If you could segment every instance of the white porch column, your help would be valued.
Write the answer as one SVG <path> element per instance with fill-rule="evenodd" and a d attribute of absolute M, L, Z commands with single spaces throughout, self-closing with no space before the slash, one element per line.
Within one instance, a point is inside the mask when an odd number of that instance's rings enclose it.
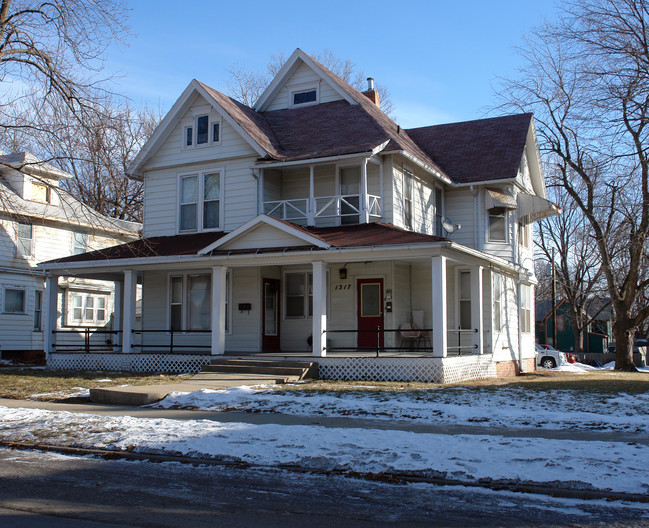
<path fill-rule="evenodd" d="M 133 351 L 134 336 L 132 331 L 136 326 L 136 299 L 137 273 L 133 270 L 124 270 L 123 297 L 122 324 L 122 353 L 129 353 Z"/>
<path fill-rule="evenodd" d="M 225 323 L 226 309 L 225 305 L 226 297 L 226 276 L 227 268 L 224 266 L 214 266 L 212 269 L 212 290 L 211 313 L 211 355 L 223 355 L 225 352 Z"/>
<path fill-rule="evenodd" d="M 124 298 L 124 285 L 122 281 L 115 281 L 114 286 L 114 300 L 113 323 L 113 329 L 116 333 L 112 335 L 113 341 L 113 351 L 118 353 L 121 349 L 120 344 L 123 342 L 123 338 L 119 332 L 122 328 L 123 309 L 122 309 Z"/>
<path fill-rule="evenodd" d="M 360 223 L 369 223 L 368 197 L 367 188 L 367 159 L 365 159 L 361 165 L 361 186 L 360 207 Z"/>
<path fill-rule="evenodd" d="M 314 226 L 315 224 L 316 205 L 315 196 L 314 171 L 314 166 L 310 164 L 309 169 L 309 199 L 307 213 L 307 226 Z"/>
<path fill-rule="evenodd" d="M 473 334 L 473 344 L 477 346 L 476 353 L 480 354 L 484 354 L 483 345 L 483 279 L 482 274 L 483 266 L 476 266 L 471 269 L 471 323 L 473 330 L 477 329 L 477 333 Z"/>
<path fill-rule="evenodd" d="M 59 291 L 58 280 L 58 275 L 47 274 L 46 280 L 44 300 L 42 312 L 43 314 L 43 344 L 46 362 L 51 351 L 53 353 L 56 342 L 56 335 L 52 332 L 57 329 L 58 306 L 58 295 Z"/>
<path fill-rule="evenodd" d="M 312 344 L 313 356 L 321 357 L 326 356 L 327 303 L 326 276 L 326 266 L 324 262 L 320 261 L 316 261 L 312 263 L 313 269 L 313 295 Z"/>
<path fill-rule="evenodd" d="M 446 256 L 437 256 L 431 258 L 432 264 L 432 325 L 433 331 L 432 336 L 434 357 L 447 357 L 447 315 L 446 260 Z"/>

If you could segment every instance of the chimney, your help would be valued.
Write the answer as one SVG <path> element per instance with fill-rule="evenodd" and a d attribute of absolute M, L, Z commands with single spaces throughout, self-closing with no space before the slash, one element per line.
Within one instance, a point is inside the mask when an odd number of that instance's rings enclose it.
<path fill-rule="evenodd" d="M 371 76 L 367 78 L 368 86 L 367 91 L 362 92 L 365 96 L 371 100 L 376 106 L 380 108 L 380 99 L 379 94 L 374 88 L 374 80 Z"/>

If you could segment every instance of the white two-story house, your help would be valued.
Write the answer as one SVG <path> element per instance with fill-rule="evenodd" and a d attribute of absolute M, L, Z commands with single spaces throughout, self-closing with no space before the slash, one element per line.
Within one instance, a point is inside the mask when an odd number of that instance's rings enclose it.
<path fill-rule="evenodd" d="M 44 303 L 45 277 L 43 271 L 37 268 L 38 262 L 86 252 L 138 239 L 141 224 L 107 218 L 76 200 L 58 184 L 73 176 L 25 152 L 7 154 L 0 152 L 0 354 L 3 359 L 34 361 L 43 355 Z M 86 328 L 92 328 L 94 332 L 110 327 L 113 308 L 113 282 L 89 280 L 73 275 L 60 278 L 52 310 L 59 332 L 73 332 L 78 336 L 84 333 Z M 104 341 L 112 339 L 110 335 L 105 334 Z"/>
<path fill-rule="evenodd" d="M 532 116 L 524 114 L 405 130 L 383 113 L 370 79 L 367 92 L 358 92 L 299 49 L 294 52 L 252 109 L 197 81 L 190 83 L 131 165 L 129 176 L 145 182 L 143 240 L 105 250 L 66 258 L 44 265 L 52 299 L 60 276 L 83 275 L 116 283 L 120 347 L 92 356 L 93 366 L 150 370 L 198 369 L 215 355 L 267 354 L 312 356 L 323 377 L 428 380 L 449 381 L 534 370 L 534 287 L 532 221 L 558 212 L 546 198 Z M 57 351 L 56 334 L 50 333 L 45 346 L 49 365 L 72 367 L 82 357 Z M 142 331 L 134 329 L 135 287 L 142 285 Z M 48 318 L 51 329 L 55 324 L 53 311 Z"/>

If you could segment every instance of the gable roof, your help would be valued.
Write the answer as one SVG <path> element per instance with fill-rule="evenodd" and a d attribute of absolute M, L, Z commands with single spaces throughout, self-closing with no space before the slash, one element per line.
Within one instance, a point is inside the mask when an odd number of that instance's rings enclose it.
<path fill-rule="evenodd" d="M 531 112 L 513 115 L 409 129 L 408 134 L 415 141 L 434 159 L 455 182 L 463 183 L 489 181 L 513 178 L 517 176 L 532 120 Z"/>

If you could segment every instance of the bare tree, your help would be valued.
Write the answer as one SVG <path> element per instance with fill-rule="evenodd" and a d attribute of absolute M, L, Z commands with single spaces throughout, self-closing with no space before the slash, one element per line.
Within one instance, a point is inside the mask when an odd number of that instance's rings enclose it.
<path fill-rule="evenodd" d="M 250 107 L 254 105 L 265 89 L 287 60 L 283 51 L 271 55 L 265 72 L 256 72 L 244 69 L 237 64 L 233 65 L 229 71 L 231 78 L 226 84 L 228 94 L 235 99 Z M 363 71 L 358 69 L 350 59 L 339 59 L 331 50 L 327 49 L 322 52 L 311 56 L 316 60 L 354 88 L 360 91 L 366 90 L 366 76 Z M 393 113 L 394 109 L 388 89 L 378 83 L 375 88 L 379 93 L 382 111 L 389 115 Z"/>
<path fill-rule="evenodd" d="M 550 160 L 556 167 L 562 187 L 588 221 L 614 311 L 613 332 L 617 343 L 616 370 L 633 370 L 633 340 L 636 329 L 649 315 L 649 305 L 639 306 L 637 300 L 646 293 L 649 281 L 643 274 L 647 267 L 647 237 L 649 233 L 649 86 L 649 10 L 647 0 L 569 0 L 563 4 L 563 14 L 558 22 L 539 27 L 521 51 L 527 62 L 517 79 L 509 81 L 505 87 L 505 96 L 515 107 L 534 111 L 541 148 L 552 156 Z"/>
<path fill-rule="evenodd" d="M 536 247 L 542 258 L 541 264 L 554 262 L 556 282 L 559 290 L 559 297 L 566 302 L 574 334 L 573 352 L 580 353 L 584 350 L 583 333 L 609 304 L 601 302 L 601 295 L 605 289 L 599 253 L 593 250 L 595 244 L 591 226 L 581 210 L 569 196 L 562 192 L 560 173 L 556 176 L 550 167 L 545 171 L 549 185 L 551 200 L 562 208 L 563 214 L 541 220 L 537 225 Z"/>

